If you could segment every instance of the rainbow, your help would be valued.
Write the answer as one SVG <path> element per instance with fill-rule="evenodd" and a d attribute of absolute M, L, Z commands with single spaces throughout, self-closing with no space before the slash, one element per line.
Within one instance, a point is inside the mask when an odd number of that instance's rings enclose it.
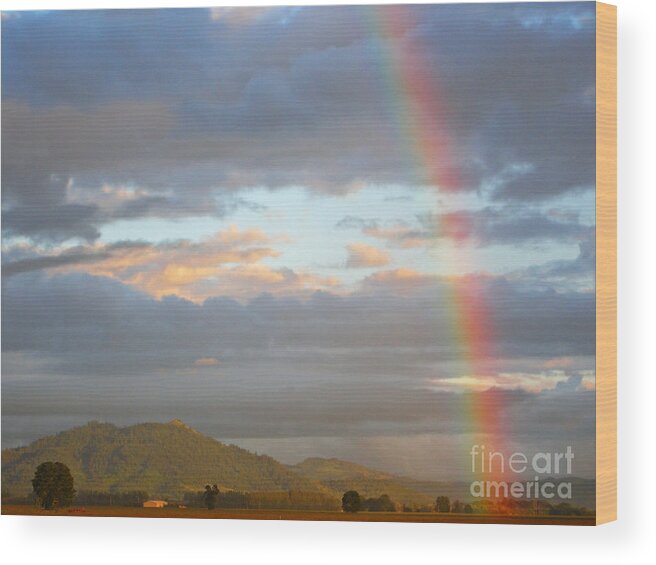
<path fill-rule="evenodd" d="M 454 155 L 454 139 L 448 128 L 448 116 L 444 107 L 439 82 L 435 78 L 435 63 L 426 61 L 426 52 L 407 35 L 408 30 L 415 28 L 412 6 L 400 5 L 365 6 L 366 19 L 380 48 L 380 64 L 388 102 L 398 131 L 401 149 L 413 164 L 418 184 L 433 187 L 436 192 L 442 194 L 461 190 L 464 182 L 462 172 Z M 481 276 L 469 275 L 450 277 L 447 281 L 450 295 L 446 305 L 451 324 L 452 338 L 462 352 L 462 360 L 470 376 L 477 377 L 490 375 L 494 357 L 494 328 L 491 308 L 486 299 Z M 472 444 L 485 445 L 489 450 L 505 451 L 505 432 L 503 428 L 505 408 L 500 396 L 491 391 L 472 390 L 459 395 L 464 428 L 471 431 Z M 463 243 L 462 233 L 466 230 L 467 217 L 456 213 L 444 215 L 441 225 L 435 226 L 435 237 L 450 239 L 451 245 L 434 249 L 442 262 L 447 261 L 457 273 L 475 273 L 475 267 Z M 463 446 L 463 457 L 469 457 L 471 445 Z M 500 478 L 500 472 L 486 474 L 487 479 Z M 435 208 L 439 210 L 439 203 L 435 199 Z"/>

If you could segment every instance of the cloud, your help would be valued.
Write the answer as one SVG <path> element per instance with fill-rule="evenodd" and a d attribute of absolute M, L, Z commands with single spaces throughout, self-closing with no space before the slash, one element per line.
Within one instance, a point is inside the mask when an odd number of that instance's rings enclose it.
<path fill-rule="evenodd" d="M 245 25 L 253 23 L 263 15 L 275 8 L 269 7 L 252 7 L 248 8 L 228 7 L 213 7 L 209 9 L 210 11 L 210 18 L 214 21 L 225 22 L 230 25 Z"/>
<path fill-rule="evenodd" d="M 91 263 L 104 260 L 110 257 L 109 252 L 95 252 L 91 253 L 86 251 L 78 252 L 75 250 L 69 250 L 58 255 L 46 256 L 42 256 L 3 263 L 2 268 L 2 276 L 7 277 L 28 272 L 59 267 L 69 265 Z"/>
<path fill-rule="evenodd" d="M 24 13 L 3 21 L 2 194 L 4 248 L 2 297 L 3 433 L 51 432 L 92 418 L 160 419 L 166 410 L 215 436 L 299 438 L 335 437 L 396 462 L 381 446 L 413 445 L 403 453 L 433 473 L 435 446 L 453 446 L 478 429 L 462 415 L 472 389 L 505 410 L 503 422 L 518 445 L 594 441 L 594 423 L 594 244 L 579 217 L 564 208 L 582 209 L 594 201 L 594 6 L 575 3 L 552 5 L 352 7 L 104 11 Z M 222 218 L 238 209 L 262 207 L 246 199 L 249 190 L 300 187 L 345 208 L 352 201 L 341 197 L 365 187 L 390 187 L 403 196 L 417 190 L 459 190 L 472 209 L 444 208 L 435 216 L 377 219 L 345 218 L 340 227 L 360 230 L 364 235 L 337 241 L 338 253 L 348 242 L 420 250 L 444 237 L 472 245 L 554 243 L 579 244 L 579 257 L 527 268 L 524 264 L 506 277 L 443 278 L 407 266 L 383 265 L 351 293 L 323 272 L 281 266 L 286 242 L 264 231 L 230 228 L 203 240 L 101 244 L 107 224 L 143 218 Z M 490 331 L 470 342 L 456 328 L 467 321 L 453 296 L 462 287 L 477 290 L 471 309 Z M 471 369 L 472 346 L 491 352 L 483 375 Z M 390 89 L 388 56 L 400 59 L 407 74 Z M 210 379 L 211 370 L 192 369 L 209 356 L 220 361 L 222 379 Z M 455 470 L 460 453 L 455 449 L 439 461 Z M 454 186 L 432 186 L 436 178 L 458 178 Z M 371 21 L 395 22 L 384 36 Z M 175 377 L 193 372 L 194 386 Z M 416 215 L 423 201 L 411 201 Z"/>
<path fill-rule="evenodd" d="M 77 238 L 91 242 L 99 237 L 100 233 L 96 227 L 97 211 L 96 206 L 63 203 L 49 207 L 43 206 L 21 206 L 9 208 L 3 213 L 2 228 L 6 236 L 30 236 L 36 241 L 62 242 L 72 238 Z"/>
<path fill-rule="evenodd" d="M 151 147 L 156 140 L 164 136 L 171 126 L 170 115 L 161 103 L 140 103 L 136 102 L 112 104 L 92 111 L 61 107 L 49 110 L 35 109 L 14 100 L 4 100 L 2 110 L 4 143 L 2 147 L 3 213 L 3 233 L 12 236 L 28 236 L 38 240 L 64 241 L 73 237 L 91 241 L 99 237 L 98 226 L 112 219 L 113 213 L 101 207 L 102 199 L 107 200 L 105 177 L 133 181 L 135 177 L 125 171 L 140 157 L 152 163 Z M 70 198 L 75 177 L 89 183 L 99 198 Z M 148 206 L 143 206 L 137 215 L 147 215 Z M 178 213 L 188 214 L 183 206 Z M 161 182 L 153 188 L 162 187 Z"/>
<path fill-rule="evenodd" d="M 592 391 L 596 390 L 596 379 L 594 375 L 585 375 L 581 380 L 578 389 L 586 391 Z"/>
<path fill-rule="evenodd" d="M 357 216 L 347 215 L 338 222 L 336 223 L 335 227 L 339 229 L 350 229 L 354 228 L 359 229 L 363 229 L 367 227 L 374 227 L 378 225 L 378 220 L 374 219 L 364 219 Z"/>
<path fill-rule="evenodd" d="M 385 228 L 376 226 L 372 227 L 366 227 L 361 231 L 366 235 L 386 241 L 388 245 L 407 249 L 419 247 L 427 245 L 431 241 L 436 239 L 427 231 L 402 225 Z"/>
<path fill-rule="evenodd" d="M 123 242 L 107 245 L 80 246 L 69 249 L 49 251 L 34 247 L 26 251 L 24 246 L 5 249 L 5 256 L 12 256 L 17 251 L 31 253 L 30 257 L 7 262 L 3 266 L 3 274 L 9 276 L 44 269 L 60 272 L 78 272 L 115 279 L 139 289 L 156 298 L 172 295 L 200 302 L 211 296 L 226 294 L 243 300 L 263 292 L 282 293 L 302 293 L 339 286 L 339 281 L 333 277 L 321 277 L 310 272 L 296 271 L 283 267 L 276 268 L 263 264 L 263 260 L 280 256 L 281 252 L 271 247 L 272 243 L 286 242 L 286 237 L 270 237 L 259 229 L 240 230 L 234 226 L 230 226 L 211 237 L 197 242 L 186 240 L 170 241 L 155 245 L 145 242 Z"/>
<path fill-rule="evenodd" d="M 384 241 L 388 246 L 403 249 L 409 249 L 430 246 L 441 240 L 453 241 L 460 244 L 468 243 L 481 247 L 492 245 L 521 245 L 542 242 L 567 242 L 576 243 L 589 240 L 594 227 L 580 223 L 578 215 L 569 213 L 560 213 L 557 208 L 545 212 L 525 207 L 487 207 L 473 210 L 465 209 L 436 214 L 427 213 L 416 215 L 417 226 L 399 222 L 382 226 L 380 221 L 373 219 L 365 219 L 354 216 L 346 216 L 335 225 L 339 229 L 359 229 L 365 235 Z"/>
<path fill-rule="evenodd" d="M 157 420 L 177 416 L 217 438 L 299 438 L 334 437 L 344 447 L 347 438 L 371 438 L 403 434 L 409 442 L 416 434 L 440 434 L 444 443 L 479 431 L 471 418 L 464 418 L 472 390 L 503 410 L 500 422 L 513 445 L 546 446 L 567 440 L 582 446 L 594 436 L 594 351 L 595 298 L 593 293 L 540 291 L 501 278 L 483 278 L 475 285 L 483 300 L 493 307 L 485 348 L 494 354 L 485 374 L 471 373 L 470 346 L 453 327 L 459 320 L 452 281 L 405 270 L 375 276 L 376 283 L 346 296 L 320 291 L 303 297 L 263 295 L 241 302 L 228 297 L 214 297 L 198 303 L 170 296 L 159 300 L 117 280 L 78 272 L 47 275 L 39 270 L 2 279 L 3 440 L 31 439 L 94 418 L 121 421 Z M 222 378 L 207 380 L 209 371 L 188 371 L 209 354 L 220 362 Z M 572 366 L 550 369 L 543 366 L 555 359 L 570 357 Z M 181 373 L 194 379 L 193 386 L 179 380 Z M 427 462 L 415 466 L 435 473 Z M 34 395 L 36 385 L 48 394 Z M 551 386 L 556 381 L 569 386 Z"/>
<path fill-rule="evenodd" d="M 282 275 L 285 280 L 272 288 L 294 288 L 289 293 L 265 294 L 248 299 L 249 279 L 241 273 L 225 284 L 228 288 L 245 287 L 243 304 L 232 298 L 216 296 L 197 303 L 171 296 L 158 300 L 142 291 L 140 286 L 124 284 L 115 279 L 79 272 L 46 276 L 43 272 L 28 272 L 5 279 L 3 286 L 3 351 L 28 351 L 50 361 L 50 371 L 121 373 L 146 369 L 187 366 L 211 351 L 229 368 L 232 357 L 244 362 L 252 356 L 264 363 L 266 358 L 292 372 L 311 370 L 321 375 L 324 359 L 327 372 L 400 375 L 405 373 L 434 379 L 437 366 L 441 376 L 462 376 L 470 371 L 457 365 L 470 356 L 470 342 L 461 340 L 451 321 L 461 315 L 453 297 L 461 280 L 433 278 L 410 270 L 392 270 L 372 275 L 361 291 L 342 296 L 324 291 L 305 294 L 298 292 L 315 281 L 295 280 L 293 274 Z M 489 306 L 489 331 L 480 336 L 478 345 L 500 362 L 495 372 L 540 372 L 535 363 L 529 371 L 515 365 L 505 369 L 501 360 L 535 358 L 542 362 L 556 357 L 594 357 L 595 298 L 593 293 L 537 291 L 499 277 L 479 278 L 475 284 L 480 300 Z M 119 256 L 115 261 L 132 259 Z"/>
<path fill-rule="evenodd" d="M 418 219 L 424 227 L 444 238 L 459 242 L 470 241 L 480 246 L 499 244 L 520 244 L 533 242 L 562 241 L 576 242 L 588 237 L 594 227 L 581 224 L 577 217 L 562 216 L 552 212 L 547 214 L 536 210 L 519 208 L 499 208 L 487 207 L 479 210 L 462 210 L 434 215 L 420 215 Z"/>
<path fill-rule="evenodd" d="M 544 362 L 544 369 L 564 369 L 569 368 L 573 365 L 574 361 L 571 357 L 561 357 L 549 359 Z"/>
<path fill-rule="evenodd" d="M 562 451 L 564 442 L 572 446 L 576 455 L 575 470 L 577 476 L 594 476 L 594 451 L 594 394 L 588 391 L 556 389 L 535 393 L 513 390 L 496 390 L 473 397 L 468 393 L 457 393 L 386 383 L 376 383 L 376 395 L 371 395 L 371 384 L 341 383 L 337 388 L 328 381 L 318 382 L 306 378 L 286 379 L 269 371 L 265 383 L 241 374 L 231 378 L 232 369 L 222 370 L 222 379 L 216 379 L 211 371 L 197 371 L 190 387 L 190 379 L 160 377 L 155 390 L 152 379 L 136 376 L 131 379 L 129 394 L 116 394 L 125 388 L 120 379 L 108 377 L 105 386 L 114 393 L 95 396 L 80 393 L 72 380 L 63 381 L 47 395 L 36 395 L 20 381 L 3 382 L 3 446 L 15 445 L 86 422 L 92 418 L 124 424 L 148 421 L 162 421 L 171 416 L 180 416 L 185 422 L 204 433 L 293 463 L 310 456 L 335 456 L 392 472 L 432 479 L 460 480 L 470 472 L 469 448 L 483 437 L 493 439 L 494 429 L 482 430 L 466 409 L 473 400 L 486 401 L 486 406 L 503 407 L 503 439 L 511 449 L 531 453 L 538 451 Z M 47 386 L 53 379 L 33 378 L 31 382 Z M 46 421 L 37 416 L 44 413 L 50 414 Z M 94 401 L 92 413 L 89 404 L 90 397 Z"/>
<path fill-rule="evenodd" d="M 196 359 L 194 362 L 194 366 L 199 367 L 206 367 L 215 366 L 219 364 L 219 362 L 217 358 L 213 357 L 203 357 Z"/>
<path fill-rule="evenodd" d="M 290 14 L 290 9 L 221 9 L 213 21 L 206 10 L 102 11 L 40 15 L 26 14 L 3 22 L 3 224 L 6 234 L 61 241 L 66 238 L 96 239 L 99 226 L 117 217 L 217 215 L 216 197 L 255 187 L 303 186 L 321 194 L 338 195 L 369 185 L 430 185 L 426 163 L 420 166 L 402 141 L 414 120 L 424 124 L 413 84 L 402 84 L 406 97 L 392 101 L 387 87 L 385 52 L 407 57 L 411 77 L 421 72 L 427 92 L 439 91 L 441 103 L 429 125 L 412 134 L 418 139 L 448 139 L 449 163 L 438 159 L 444 177 L 454 169 L 463 180 L 459 189 L 488 195 L 500 202 L 535 202 L 594 187 L 594 29 L 592 8 L 578 4 L 549 8 L 560 16 L 546 17 L 541 6 L 482 7 L 474 5 L 388 7 L 310 7 Z M 148 196 L 126 202 L 110 213 L 94 201 L 106 184 L 139 186 Z M 401 21 L 395 33 L 385 37 L 376 34 L 370 20 L 377 17 Z M 80 200 L 67 197 L 65 187 L 72 182 L 92 197 Z M 407 124 L 397 119 L 399 110 L 409 117 Z"/>
<path fill-rule="evenodd" d="M 567 383 L 571 377 L 562 371 L 552 371 L 535 374 L 519 373 L 502 373 L 494 375 L 449 377 L 432 379 L 431 383 L 439 390 L 466 391 L 483 392 L 491 389 L 500 390 L 520 390 L 530 393 L 538 393 L 556 388 L 559 383 Z"/>
<path fill-rule="evenodd" d="M 396 269 L 377 272 L 365 278 L 362 284 L 364 288 L 383 288 L 387 291 L 392 291 L 402 293 L 411 292 L 418 288 L 427 286 L 436 281 L 437 277 L 408 268 L 398 268 Z"/>
<path fill-rule="evenodd" d="M 594 229 L 588 229 L 585 237 L 578 243 L 579 251 L 578 255 L 573 260 L 556 260 L 523 268 L 508 274 L 509 278 L 521 281 L 527 285 L 531 285 L 537 288 L 553 288 L 561 291 L 574 290 L 581 290 L 594 291 L 595 281 L 594 277 L 596 266 L 596 234 Z"/>
<path fill-rule="evenodd" d="M 391 247 L 396 247 L 406 249 L 414 248 L 424 246 L 431 240 L 437 238 L 420 226 L 413 227 L 401 221 L 383 223 L 379 219 L 371 218 L 363 218 L 351 215 L 347 215 L 334 225 L 336 229 L 356 229 L 360 230 L 362 234 L 385 241 Z"/>
<path fill-rule="evenodd" d="M 385 252 L 375 247 L 366 244 L 356 243 L 347 245 L 348 257 L 346 264 L 347 268 L 368 268 L 388 265 L 390 261 L 389 255 Z"/>

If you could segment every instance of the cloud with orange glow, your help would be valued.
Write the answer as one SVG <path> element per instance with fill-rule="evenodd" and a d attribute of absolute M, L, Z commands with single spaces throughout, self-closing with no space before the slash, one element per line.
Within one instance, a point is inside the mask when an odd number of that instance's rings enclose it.
<path fill-rule="evenodd" d="M 390 258 L 388 253 L 373 246 L 360 243 L 356 243 L 347 245 L 348 257 L 346 264 L 347 268 L 364 268 L 384 266 L 390 264 Z"/>
<path fill-rule="evenodd" d="M 275 294 L 312 292 L 339 286 L 339 280 L 334 277 L 322 277 L 309 272 L 298 272 L 285 267 L 274 267 L 264 264 L 262 260 L 279 257 L 281 253 L 271 245 L 287 241 L 286 236 L 271 237 L 259 229 L 241 229 L 231 226 L 209 238 L 197 242 L 182 240 L 155 245 L 141 242 L 107 245 L 98 244 L 78 249 L 75 254 L 55 254 L 42 256 L 31 263 L 39 262 L 54 272 L 80 272 L 115 279 L 139 289 L 158 299 L 168 295 L 174 295 L 196 302 L 201 302 L 214 295 L 229 295 L 239 299 L 247 299 L 265 292 Z"/>
<path fill-rule="evenodd" d="M 363 289 L 383 289 L 390 290 L 404 294 L 433 283 L 439 279 L 436 276 L 423 273 L 410 268 L 401 267 L 396 269 L 379 271 L 365 278 L 362 283 Z"/>
<path fill-rule="evenodd" d="M 195 360 L 194 362 L 194 366 L 199 367 L 208 367 L 215 366 L 219 364 L 219 360 L 214 357 L 203 357 Z"/>

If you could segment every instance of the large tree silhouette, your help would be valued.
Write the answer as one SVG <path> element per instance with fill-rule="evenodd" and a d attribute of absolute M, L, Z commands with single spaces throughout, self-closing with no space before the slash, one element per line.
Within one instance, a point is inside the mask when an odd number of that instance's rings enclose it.
<path fill-rule="evenodd" d="M 342 508 L 344 512 L 349 512 L 353 513 L 358 512 L 361 508 L 361 499 L 359 493 L 356 491 L 352 490 L 344 493 L 342 500 Z"/>
<path fill-rule="evenodd" d="M 71 504 L 75 496 L 74 483 L 73 477 L 68 467 L 64 464 L 60 462 L 53 462 L 49 461 L 40 464 L 36 469 L 34 478 L 32 482 L 34 492 L 41 507 L 48 510 L 60 507 L 64 507 Z"/>

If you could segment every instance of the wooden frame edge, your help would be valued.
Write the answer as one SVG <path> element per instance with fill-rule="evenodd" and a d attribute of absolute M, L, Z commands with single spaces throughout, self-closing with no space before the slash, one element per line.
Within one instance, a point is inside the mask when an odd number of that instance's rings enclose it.
<path fill-rule="evenodd" d="M 617 282 L 617 10 L 615 6 L 596 2 L 596 9 L 596 523 L 601 524 L 615 520 L 617 516 Z"/>

